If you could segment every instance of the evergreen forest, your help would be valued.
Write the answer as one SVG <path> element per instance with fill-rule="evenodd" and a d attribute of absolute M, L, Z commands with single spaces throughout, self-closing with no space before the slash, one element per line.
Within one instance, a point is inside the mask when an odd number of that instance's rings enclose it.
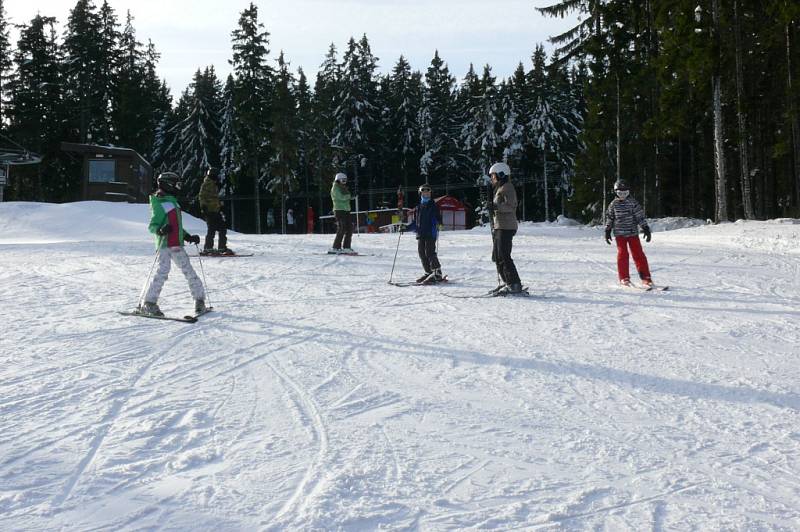
<path fill-rule="evenodd" d="M 363 208 L 395 207 L 399 190 L 413 193 L 421 183 L 431 183 L 437 195 L 449 194 L 474 206 L 480 204 L 486 171 L 494 161 L 508 162 L 521 202 L 518 218 L 542 222 L 563 215 L 586 222 L 600 221 L 615 179 L 626 179 L 649 216 L 687 216 L 718 221 L 800 216 L 800 106 L 797 38 L 800 2 L 793 0 L 555 0 L 546 7 L 530 8 L 531 25 L 553 17 L 573 16 L 577 22 L 573 29 L 551 38 L 547 53 L 542 43 L 530 43 L 530 54 L 507 78 L 497 76 L 490 65 L 474 65 L 466 73 L 454 73 L 435 49 L 425 71 L 414 70 L 404 56 L 382 61 L 373 54 L 366 34 L 330 45 L 316 73 L 293 68 L 284 52 L 271 50 L 269 29 L 252 2 L 231 25 L 230 75 L 221 78 L 212 66 L 198 65 L 191 84 L 178 95 L 158 76 L 158 43 L 139 41 L 132 12 L 117 13 L 109 1 L 77 0 L 65 22 L 42 14 L 17 26 L 18 42 L 10 41 L 10 20 L 0 0 L 0 136 L 43 156 L 42 164 L 15 168 L 5 191 L 5 200 L 65 202 L 81 197 L 80 162 L 60 150 L 61 141 L 130 147 L 150 161 L 156 172 L 173 171 L 183 176 L 185 209 L 197 213 L 196 195 L 208 166 L 220 167 L 228 219 L 239 232 L 267 232 L 267 211 L 292 207 L 301 214 L 311 205 L 318 215 L 330 213 L 329 189 L 335 172 L 346 172 Z"/>

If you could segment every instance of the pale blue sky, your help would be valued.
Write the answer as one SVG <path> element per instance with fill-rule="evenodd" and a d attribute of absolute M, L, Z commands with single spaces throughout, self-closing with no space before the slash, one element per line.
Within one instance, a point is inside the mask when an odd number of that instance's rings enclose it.
<path fill-rule="evenodd" d="M 436 49 L 459 80 L 464 76 L 471 61 L 479 69 L 488 62 L 498 77 L 507 77 L 521 60 L 528 66 L 530 55 L 539 41 L 551 50 L 545 39 L 574 25 L 575 19 L 567 20 L 544 18 L 533 8 L 551 4 L 550 0 L 402 0 L 256 0 L 260 19 L 270 33 L 271 58 L 275 59 L 282 48 L 293 70 L 301 66 L 312 80 L 331 42 L 335 43 L 341 54 L 350 36 L 359 37 L 366 32 L 382 72 L 389 71 L 402 53 L 414 69 L 425 71 Z M 213 64 L 222 78 L 229 73 L 230 33 L 236 26 L 240 12 L 250 4 L 248 0 L 108 0 L 122 23 L 129 8 L 135 18 L 134 24 L 140 41 L 153 40 L 161 54 L 159 74 L 166 79 L 175 98 L 185 88 L 197 68 Z M 66 20 L 75 0 L 4 0 L 7 15 L 14 23 L 27 22 L 37 13 L 57 17 L 61 24 Z"/>

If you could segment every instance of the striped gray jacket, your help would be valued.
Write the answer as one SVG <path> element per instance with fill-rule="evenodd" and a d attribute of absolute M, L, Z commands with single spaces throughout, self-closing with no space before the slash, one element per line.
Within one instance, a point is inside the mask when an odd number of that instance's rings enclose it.
<path fill-rule="evenodd" d="M 615 236 L 633 236 L 638 235 L 638 226 L 646 227 L 647 224 L 644 211 L 640 204 L 633 198 L 629 196 L 625 199 L 615 198 L 608 207 L 606 229 L 613 228 Z"/>

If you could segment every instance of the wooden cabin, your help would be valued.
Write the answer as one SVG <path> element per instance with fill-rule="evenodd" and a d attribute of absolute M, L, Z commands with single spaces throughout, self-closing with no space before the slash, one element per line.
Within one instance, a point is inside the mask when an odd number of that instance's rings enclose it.
<path fill-rule="evenodd" d="M 153 169 L 149 162 L 134 150 L 130 148 L 61 142 L 62 151 L 72 153 L 82 158 L 82 187 L 81 200 L 93 200 L 135 203 L 146 203 L 153 188 Z"/>

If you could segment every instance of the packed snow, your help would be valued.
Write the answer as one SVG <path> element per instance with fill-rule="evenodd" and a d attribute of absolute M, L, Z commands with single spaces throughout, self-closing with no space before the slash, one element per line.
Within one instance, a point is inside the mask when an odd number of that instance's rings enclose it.
<path fill-rule="evenodd" d="M 532 297 L 475 299 L 448 296 L 481 294 L 497 284 L 487 228 L 441 233 L 439 255 L 450 284 L 400 288 L 386 281 L 414 279 L 420 272 L 413 235 L 373 234 L 354 236 L 353 247 L 366 256 L 327 256 L 333 235 L 230 235 L 230 247 L 253 257 L 191 259 L 205 278 L 213 311 L 194 325 L 119 315 L 135 306 L 155 254 L 145 205 L 86 202 L 69 204 L 0 203 L 0 295 L 4 319 L 0 348 L 0 527 L 4 530 L 376 530 L 524 529 L 529 530 L 799 530 L 800 524 L 800 226 L 795 219 L 710 225 L 688 221 L 665 224 L 681 229 L 655 232 L 645 247 L 656 283 L 672 287 L 666 293 L 624 289 L 616 285 L 615 250 L 604 242 L 602 228 L 568 224 L 521 224 L 512 255 Z M 185 315 L 193 307 L 185 280 L 174 268 L 159 303 L 168 315 Z M 204 222 L 185 216 L 189 231 L 203 234 Z"/>

